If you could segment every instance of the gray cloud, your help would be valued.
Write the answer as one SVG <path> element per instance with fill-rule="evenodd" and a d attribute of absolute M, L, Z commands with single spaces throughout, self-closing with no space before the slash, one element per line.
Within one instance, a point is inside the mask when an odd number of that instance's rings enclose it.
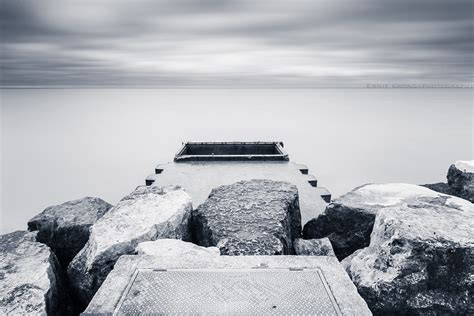
<path fill-rule="evenodd" d="M 186 1 L 68 1 L 0 0 L 1 54 L 0 84 L 4 86 L 47 86 L 51 85 L 82 86 L 266 86 L 299 87 L 330 86 L 363 86 L 367 83 L 471 83 L 473 79 L 473 60 L 474 50 L 472 1 L 423 0 L 414 2 L 406 0 L 318 1 Z"/>

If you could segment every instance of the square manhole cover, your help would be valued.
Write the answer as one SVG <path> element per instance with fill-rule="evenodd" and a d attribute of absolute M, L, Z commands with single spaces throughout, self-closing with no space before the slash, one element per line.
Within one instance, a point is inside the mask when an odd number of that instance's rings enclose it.
<path fill-rule="evenodd" d="M 141 269 L 136 271 L 122 297 L 115 311 L 115 315 L 136 315 L 143 314 L 176 315 L 209 315 L 236 314 L 240 315 L 273 314 L 287 315 L 291 314 L 308 315 L 342 315 L 321 271 L 317 269 L 292 271 L 287 269 L 247 269 L 217 270 L 198 269 L 154 270 Z"/>

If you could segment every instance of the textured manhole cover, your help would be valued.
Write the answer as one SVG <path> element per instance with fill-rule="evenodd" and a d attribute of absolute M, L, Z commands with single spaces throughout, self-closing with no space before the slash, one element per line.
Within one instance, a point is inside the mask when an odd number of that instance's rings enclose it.
<path fill-rule="evenodd" d="M 205 270 L 188 269 L 178 270 L 148 270 L 142 269 L 136 271 L 116 309 L 114 314 L 123 315 L 154 314 L 169 315 L 179 315 L 188 314 L 199 315 L 222 314 L 238 314 L 242 315 L 257 314 L 278 314 L 287 315 L 291 314 L 308 315 L 341 315 L 340 311 L 328 287 L 320 270 L 303 270 L 293 271 L 285 269 Z"/>

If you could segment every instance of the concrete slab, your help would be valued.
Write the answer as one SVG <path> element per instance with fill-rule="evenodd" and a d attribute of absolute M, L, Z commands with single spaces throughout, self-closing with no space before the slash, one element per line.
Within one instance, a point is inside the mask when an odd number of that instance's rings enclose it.
<path fill-rule="evenodd" d="M 303 225 L 311 219 L 317 216 L 323 212 L 330 198 L 329 192 L 324 188 L 317 187 L 317 179 L 312 175 L 308 174 L 308 170 L 300 165 L 292 162 L 282 161 L 197 161 L 195 162 L 185 162 L 161 164 L 157 168 L 160 173 L 151 175 L 146 178 L 146 184 L 158 186 L 171 185 L 180 185 L 190 194 L 193 200 L 193 207 L 196 208 L 205 201 L 213 188 L 222 185 L 228 185 L 242 180 L 263 179 L 267 179 L 277 181 L 286 181 L 296 185 L 299 193 L 300 208 L 301 212 Z"/>
<path fill-rule="evenodd" d="M 198 258 L 194 256 L 166 257 L 144 256 L 122 256 L 85 311 L 85 315 L 108 314 L 122 315 L 127 314 L 222 314 L 275 314 L 284 315 L 293 314 L 346 315 L 371 315 L 370 311 L 336 258 L 332 257 L 288 256 L 223 256 Z"/>

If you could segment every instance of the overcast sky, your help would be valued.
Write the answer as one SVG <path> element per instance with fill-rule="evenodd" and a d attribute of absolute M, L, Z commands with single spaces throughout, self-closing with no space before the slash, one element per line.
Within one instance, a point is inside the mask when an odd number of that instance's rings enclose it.
<path fill-rule="evenodd" d="M 280 86 L 285 87 L 364 86 L 368 83 L 417 83 L 470 84 L 473 80 L 474 37 L 473 32 L 473 0 L 431 0 L 291 1 L 245 1 L 241 0 L 157 1 L 153 0 L 129 1 L 0 0 L 1 60 L 1 86 L 224 86 L 237 87 Z"/>

